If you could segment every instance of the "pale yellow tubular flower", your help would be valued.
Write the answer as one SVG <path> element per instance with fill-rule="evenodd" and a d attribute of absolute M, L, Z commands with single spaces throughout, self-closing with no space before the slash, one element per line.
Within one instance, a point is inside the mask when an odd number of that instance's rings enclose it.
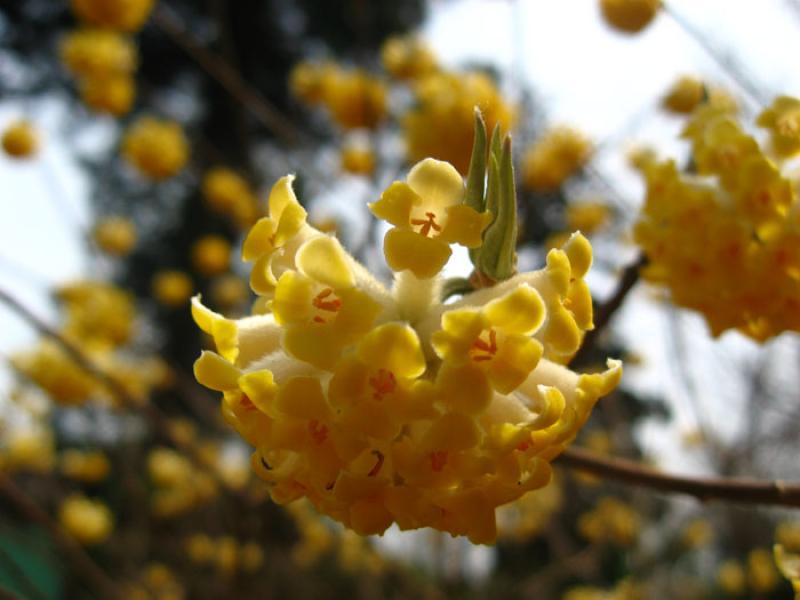
<path fill-rule="evenodd" d="M 93 232 L 93 237 L 95 242 L 101 250 L 111 255 L 121 257 L 127 256 L 132 250 L 136 244 L 137 238 L 137 232 L 135 224 L 129 219 L 122 217 L 110 216 L 99 220 L 95 225 Z"/>
<path fill-rule="evenodd" d="M 779 96 L 773 101 L 772 105 L 761 112 L 757 119 L 757 124 L 770 132 L 772 148 L 779 157 L 788 158 L 800 152 L 800 99 L 787 96 Z"/>
<path fill-rule="evenodd" d="M 213 337 L 218 352 L 203 352 L 193 368 L 200 383 L 221 393 L 224 418 L 256 449 L 251 461 L 256 474 L 268 483 L 273 501 L 282 504 L 306 497 L 318 510 L 361 535 L 380 534 L 394 522 L 402 529 L 431 527 L 489 544 L 496 538 L 495 508 L 549 483 L 551 461 L 574 438 L 598 398 L 616 387 L 622 366 L 614 360 L 603 373 L 580 375 L 563 366 L 578 348 L 584 331 L 592 327 L 590 296 L 583 279 L 591 263 L 590 243 L 578 234 L 548 256 L 547 267 L 466 295 L 455 304 L 441 304 L 441 269 L 453 243 L 478 245 L 486 217 L 462 204 L 464 183 L 452 165 L 429 159 L 414 167 L 406 182 L 395 182 L 371 208 L 405 237 L 397 247 L 387 240 L 386 259 L 396 272 L 393 288 L 387 290 L 334 239 L 308 227 L 287 177 L 277 183 L 270 200 L 270 215 L 256 224 L 245 242 L 244 257 L 264 266 L 254 281 L 265 284 L 257 315 L 232 321 L 193 301 L 193 315 L 199 327 Z M 444 260 L 426 266 L 422 251 L 407 264 L 402 254 L 433 243 Z"/>
<path fill-rule="evenodd" d="M 29 121 L 23 120 L 19 120 L 9 124 L 3 132 L 0 141 L 6 154 L 12 158 L 21 159 L 29 158 L 36 154 L 39 146 L 39 142 L 38 135 L 33 126 Z"/>
<path fill-rule="evenodd" d="M 640 32 L 650 24 L 661 8 L 661 0 L 600 0 L 600 7 L 603 18 L 609 26 L 618 31 L 631 34 Z"/>
<path fill-rule="evenodd" d="M 66 532 L 82 545 L 97 545 L 108 539 L 112 532 L 114 525 L 113 515 L 107 505 L 99 500 L 94 500 L 78 495 L 73 495 L 66 498 L 62 503 L 59 510 L 59 522 Z"/>
<path fill-rule="evenodd" d="M 153 296 L 158 302 L 169 308 L 185 307 L 188 303 L 194 291 L 194 284 L 190 276 L 185 272 L 178 270 L 164 270 L 156 273 L 151 282 L 151 288 Z"/>
<path fill-rule="evenodd" d="M 123 75 L 130 75 L 136 70 L 138 59 L 136 46 L 131 38 L 115 31 L 104 29 L 79 29 L 67 35 L 62 41 L 60 47 L 61 60 L 70 72 L 80 78 L 104 78 Z"/>
<path fill-rule="evenodd" d="M 582 134 L 576 130 L 568 127 L 557 127 L 546 132 L 525 152 L 522 162 L 522 172 L 521 177 L 523 186 L 530 190 L 540 192 L 553 191 L 562 185 L 565 180 L 586 164 L 591 155 L 592 149 L 591 142 Z"/>
<path fill-rule="evenodd" d="M 182 170 L 189 158 L 189 145 L 180 123 L 144 116 L 131 125 L 125 133 L 122 143 L 122 156 L 144 176 L 155 181 L 159 181 L 172 177 Z"/>
<path fill-rule="evenodd" d="M 90 25 L 106 29 L 117 30 L 125 32 L 134 32 L 140 29 L 149 16 L 153 8 L 155 0 L 72 0 L 71 4 L 74 14 L 81 20 Z"/>

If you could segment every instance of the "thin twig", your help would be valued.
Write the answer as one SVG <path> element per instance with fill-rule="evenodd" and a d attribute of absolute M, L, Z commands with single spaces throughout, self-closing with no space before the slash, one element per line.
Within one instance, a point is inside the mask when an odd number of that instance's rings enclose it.
<path fill-rule="evenodd" d="M 622 274 L 615 290 L 609 298 L 594 311 L 594 328 L 586 333 L 582 346 L 572 359 L 571 364 L 578 364 L 585 360 L 594 346 L 598 337 L 604 330 L 616 312 L 620 308 L 628 294 L 638 281 L 640 269 L 648 262 L 646 258 L 642 253 L 633 263 L 626 267 Z"/>
<path fill-rule="evenodd" d="M 800 482 L 771 481 L 731 478 L 699 477 L 690 477 L 661 472 L 644 466 L 636 462 L 623 459 L 601 457 L 580 448 L 572 447 L 564 451 L 557 460 L 557 464 L 586 472 L 629 485 L 667 492 L 690 495 L 701 501 L 720 500 L 738 503 L 769 505 L 800 508 Z"/>
<path fill-rule="evenodd" d="M 80 545 L 63 531 L 53 520 L 8 477 L 0 471 L 0 493 L 29 520 L 37 523 L 45 528 L 70 562 L 76 573 L 102 598 L 117 598 L 122 597 L 114 582 L 108 576 L 92 559 Z"/>
<path fill-rule="evenodd" d="M 298 142 L 300 135 L 296 128 L 292 127 L 288 119 L 256 90 L 239 76 L 238 72 L 229 63 L 206 48 L 183 26 L 173 13 L 162 4 L 154 10 L 152 20 L 173 42 L 184 50 L 192 59 L 250 112 L 260 123 L 285 142 L 292 145 Z"/>

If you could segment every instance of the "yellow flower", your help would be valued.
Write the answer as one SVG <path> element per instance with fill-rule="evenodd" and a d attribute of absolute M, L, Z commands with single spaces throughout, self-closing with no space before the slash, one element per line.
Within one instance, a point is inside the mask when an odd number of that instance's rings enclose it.
<path fill-rule="evenodd" d="M 600 0 L 600 8 L 604 19 L 609 26 L 619 31 L 627 33 L 637 33 L 644 29 L 655 17 L 661 6 L 661 0 Z"/>
<path fill-rule="evenodd" d="M 74 480 L 89 483 L 95 483 L 103 480 L 108 476 L 111 466 L 109 461 L 105 454 L 99 451 L 83 451 L 72 449 L 64 451 L 61 455 L 60 460 L 60 464 L 61 472 L 67 477 Z"/>
<path fill-rule="evenodd" d="M 169 178 L 177 174 L 185 165 L 188 159 L 189 151 L 188 142 L 180 125 L 176 122 L 157 119 L 150 117 L 143 117 L 130 126 L 126 132 L 122 144 L 122 153 L 125 159 L 141 173 L 147 177 L 157 181 Z"/>
<path fill-rule="evenodd" d="M 232 274 L 224 274 L 214 279 L 211 284 L 210 289 L 210 295 L 212 300 L 215 305 L 224 309 L 229 309 L 240 305 L 249 298 L 249 291 L 245 281 L 239 276 Z"/>
<path fill-rule="evenodd" d="M 199 273 L 205 276 L 209 277 L 223 273 L 229 269 L 230 263 L 231 247 L 229 242 L 221 236 L 217 235 L 206 235 L 195 242 L 191 249 L 191 258 L 194 269 Z"/>
<path fill-rule="evenodd" d="M 202 564 L 209 564 L 213 559 L 215 548 L 214 541 L 208 536 L 204 534 L 195 534 L 186 539 L 185 548 L 190 560 Z"/>
<path fill-rule="evenodd" d="M 88 374 L 71 360 L 58 345 L 49 341 L 41 341 L 37 349 L 17 354 L 11 358 L 12 364 L 46 392 L 56 402 L 67 405 L 80 404 L 86 401 L 96 392 L 98 385 L 94 378 Z"/>
<path fill-rule="evenodd" d="M 682 535 L 682 542 L 688 548 L 701 548 L 707 546 L 711 541 L 713 537 L 713 530 L 709 522 L 703 519 L 694 519 L 687 524 Z"/>
<path fill-rule="evenodd" d="M 554 190 L 561 186 L 565 180 L 573 174 L 587 162 L 592 152 L 592 146 L 588 139 L 576 130 L 565 127 L 560 127 L 550 130 L 543 134 L 525 153 L 522 163 L 522 183 L 528 189 L 540 192 L 545 192 Z"/>
<path fill-rule="evenodd" d="M 72 10 L 79 19 L 91 25 L 103 28 L 131 32 L 139 30 L 147 19 L 153 7 L 154 0 L 72 0 Z"/>
<path fill-rule="evenodd" d="M 583 202 L 579 204 L 569 204 L 566 208 L 566 216 L 567 228 L 570 232 L 578 230 L 587 235 L 591 235 L 606 225 L 611 215 L 610 209 L 608 205 L 601 202 Z"/>
<path fill-rule="evenodd" d="M 83 344 L 101 348 L 120 346 L 130 340 L 134 330 L 135 308 L 132 295 L 128 292 L 108 283 L 96 281 L 78 281 L 63 286 L 57 290 L 56 296 L 63 303 L 66 310 L 66 319 L 63 331 L 67 336 L 79 341 Z"/>
<path fill-rule="evenodd" d="M 247 181 L 234 171 L 224 167 L 216 167 L 211 169 L 205 174 L 202 185 L 203 198 L 210 209 L 215 212 L 232 218 L 240 227 L 251 227 L 257 216 L 258 210 L 256 197 Z"/>
<path fill-rule="evenodd" d="M 368 146 L 352 144 L 348 144 L 341 149 L 340 158 L 343 171 L 353 174 L 370 176 L 375 168 L 375 155 Z"/>
<path fill-rule="evenodd" d="M 408 176 L 407 183 L 397 181 L 387 188 L 377 202 L 370 204 L 371 212 L 395 226 L 386 234 L 384 246 L 387 262 L 394 271 L 410 270 L 417 278 L 429 278 L 439 273 L 451 255 L 450 244 L 456 243 L 471 248 L 480 246 L 482 233 L 492 219 L 488 212 L 480 213 L 464 204 L 464 184 L 458 171 L 450 164 L 432 159 L 426 159 L 413 167 Z"/>
<path fill-rule="evenodd" d="M 683 76 L 678 79 L 670 88 L 662 100 L 662 106 L 669 111 L 678 114 L 686 114 L 690 113 L 703 101 L 706 94 L 705 86 L 703 82 L 696 78 L 688 76 Z"/>
<path fill-rule="evenodd" d="M 768 550 L 764 548 L 758 548 L 753 550 L 748 554 L 747 563 L 747 576 L 750 587 L 756 594 L 761 595 L 769 593 L 776 588 L 779 582 L 778 575 L 772 553 Z"/>
<path fill-rule="evenodd" d="M 264 286 L 252 316 L 232 321 L 193 301 L 192 313 L 199 327 L 213 338 L 218 352 L 203 352 L 195 364 L 195 376 L 204 385 L 222 393 L 223 417 L 256 449 L 251 460 L 256 474 L 267 482 L 273 501 L 282 504 L 305 497 L 320 511 L 362 535 L 381 533 L 394 522 L 402 529 L 432 527 L 482 543 L 495 541 L 495 508 L 549 483 L 550 463 L 575 436 L 598 398 L 614 389 L 621 375 L 621 363 L 612 360 L 605 372 L 582 376 L 563 366 L 579 346 L 584 332 L 591 327 L 591 298 L 583 279 L 591 263 L 591 246 L 579 233 L 548 255 L 546 267 L 467 294 L 452 304 L 441 303 L 441 259 L 432 269 L 421 260 L 397 271 L 392 289 L 387 289 L 341 247 L 339 241 L 309 227 L 286 177 L 272 189 L 268 216 L 253 226 L 242 254 L 263 270 L 253 281 L 266 283 L 268 272 L 277 283 Z M 406 183 L 394 182 L 371 208 L 405 237 L 400 250 L 434 246 L 440 255 L 449 255 L 451 243 L 479 244 L 485 217 L 461 204 L 464 184 L 454 167 L 431 159 L 414 166 Z M 386 252 L 389 264 L 398 267 L 398 247 L 387 241 Z"/>
<path fill-rule="evenodd" d="M 781 574 L 791 582 L 796 598 L 800 597 L 800 554 L 787 551 L 782 545 L 776 544 L 773 549 L 775 562 Z"/>
<path fill-rule="evenodd" d="M 432 74 L 438 70 L 437 61 L 431 49 L 419 38 L 412 36 L 393 36 L 386 40 L 381 49 L 381 60 L 386 71 L 394 78 L 402 80 L 413 80 Z"/>
<path fill-rule="evenodd" d="M 338 67 L 331 63 L 322 63 L 300 62 L 294 66 L 290 74 L 289 87 L 293 95 L 309 105 L 319 104 L 324 100 L 326 91 L 338 75 Z"/>
<path fill-rule="evenodd" d="M 607 542 L 624 547 L 631 546 L 637 540 L 641 527 L 641 520 L 633 508 L 618 499 L 610 497 L 606 497 L 601 499 L 593 510 L 580 516 L 578 523 L 578 530 L 583 537 L 594 543 L 602 543 Z"/>
<path fill-rule="evenodd" d="M 73 495 L 66 498 L 62 503 L 59 510 L 59 521 L 65 531 L 83 545 L 95 545 L 103 542 L 110 536 L 114 526 L 112 514 L 108 506 L 98 500 L 94 500 L 78 495 Z"/>
<path fill-rule="evenodd" d="M 94 227 L 93 236 L 96 243 L 100 249 L 109 254 L 122 257 L 128 255 L 135 245 L 137 240 L 137 233 L 135 225 L 131 220 L 121 217 L 110 216 L 99 220 Z"/>
<path fill-rule="evenodd" d="M 13 472 L 20 471 L 26 471 L 44 474 L 48 473 L 53 469 L 55 461 L 55 442 L 52 432 L 48 429 L 41 427 L 36 427 L 23 430 L 13 430 L 6 437 L 4 446 L 0 452 L 0 468 Z"/>
<path fill-rule="evenodd" d="M 19 159 L 32 157 L 37 151 L 39 143 L 37 133 L 30 122 L 24 120 L 20 120 L 12 123 L 4 130 L 1 141 L 3 149 L 8 156 Z"/>
<path fill-rule="evenodd" d="M 734 595 L 742 594 L 746 589 L 747 583 L 745 571 L 741 564 L 734 560 L 727 560 L 721 564 L 717 572 L 717 581 L 722 589 L 729 594 Z"/>
<path fill-rule="evenodd" d="M 787 550 L 793 552 L 800 552 L 800 522 L 796 521 L 787 521 L 779 524 L 777 528 L 776 527 L 775 538 L 776 542 L 781 545 Z"/>
<path fill-rule="evenodd" d="M 107 78 L 113 76 L 130 75 L 135 71 L 138 61 L 136 46 L 129 37 L 114 31 L 103 29 L 92 29 L 87 28 L 74 31 L 67 35 L 61 43 L 60 50 L 61 59 L 67 68 L 76 76 L 83 78 Z"/>
<path fill-rule="evenodd" d="M 164 270 L 156 273 L 151 284 L 153 296 L 157 301 L 166 306 L 172 308 L 184 306 L 188 303 L 194 289 L 194 285 L 191 278 L 187 273 L 177 270 Z"/>
<path fill-rule="evenodd" d="M 800 152 L 800 100 L 786 96 L 779 96 L 773 101 L 772 105 L 763 111 L 757 118 L 757 125 L 770 130 L 772 146 L 778 155 L 783 158 L 790 157 Z"/>
<path fill-rule="evenodd" d="M 414 89 L 417 102 L 402 118 L 402 122 L 409 160 L 417 161 L 430 157 L 450 162 L 463 175 L 467 175 L 472 145 L 475 107 L 480 107 L 488 132 L 497 126 L 506 133 L 512 125 L 514 118 L 513 108 L 506 102 L 491 79 L 483 73 L 472 72 L 463 74 L 442 72 L 429 75 L 415 82 Z"/>
<path fill-rule="evenodd" d="M 353 129 L 362 128 L 373 129 L 385 118 L 387 107 L 387 91 L 384 83 L 372 77 L 364 71 L 358 70 L 349 71 L 338 70 L 335 76 L 325 83 L 323 100 L 333 120 L 341 127 L 345 129 Z"/>
<path fill-rule="evenodd" d="M 132 108 L 136 93 L 135 80 L 127 75 L 105 77 L 88 77 L 80 80 L 80 91 L 82 100 L 87 106 L 96 111 L 106 113 L 115 116 L 121 116 L 127 114 Z"/>

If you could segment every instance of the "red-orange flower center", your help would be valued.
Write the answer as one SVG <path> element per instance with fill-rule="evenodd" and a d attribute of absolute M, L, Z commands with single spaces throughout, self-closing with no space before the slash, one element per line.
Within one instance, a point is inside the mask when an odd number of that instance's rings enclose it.
<path fill-rule="evenodd" d="M 436 217 L 434 212 L 425 212 L 426 219 L 411 219 L 410 223 L 413 225 L 421 226 L 420 230 L 420 234 L 427 237 L 432 230 L 438 233 L 442 230 L 441 226 L 436 223 Z"/>
<path fill-rule="evenodd" d="M 376 400 L 381 400 L 384 395 L 394 392 L 397 384 L 396 378 L 392 372 L 382 368 L 379 368 L 375 376 L 369 378 L 369 384 L 374 389 L 373 398 Z"/>
<path fill-rule="evenodd" d="M 319 311 L 326 313 L 335 313 L 339 311 L 342 305 L 341 299 L 337 298 L 331 288 L 325 288 L 312 299 L 312 305 Z M 313 317 L 313 321 L 319 323 L 325 323 L 326 321 L 324 317 L 318 314 Z"/>
<path fill-rule="evenodd" d="M 488 329 L 488 340 L 483 340 L 483 331 L 480 337 L 474 341 L 471 347 L 472 352 L 471 353 L 473 361 L 479 362 L 491 360 L 497 352 L 497 336 L 494 329 Z"/>

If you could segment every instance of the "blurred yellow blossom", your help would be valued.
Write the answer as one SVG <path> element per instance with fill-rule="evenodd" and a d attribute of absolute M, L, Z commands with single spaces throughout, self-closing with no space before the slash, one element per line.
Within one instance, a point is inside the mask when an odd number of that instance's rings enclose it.
<path fill-rule="evenodd" d="M 131 38 L 117 32 L 105 29 L 79 29 L 68 34 L 63 40 L 60 47 L 61 59 L 70 72 L 81 78 L 106 78 L 114 76 L 131 75 L 136 69 L 138 61 L 137 50 Z"/>
<path fill-rule="evenodd" d="M 39 144 L 38 136 L 33 126 L 29 121 L 23 120 L 18 120 L 9 124 L 3 132 L 1 141 L 3 149 L 8 156 L 20 159 L 32 157 L 37 152 Z"/>
<path fill-rule="evenodd" d="M 394 522 L 402 529 L 432 527 L 485 544 L 496 540 L 495 508 L 550 482 L 550 461 L 573 439 L 599 397 L 612 391 L 621 377 L 621 363 L 610 360 L 607 371 L 583 376 L 564 366 L 580 345 L 584 331 L 592 327 L 590 294 L 583 279 L 591 264 L 591 247 L 583 235 L 573 235 L 562 249 L 550 251 L 543 270 L 519 274 L 446 305 L 440 302 L 441 271 L 453 243 L 478 244 L 485 218 L 462 203 L 463 182 L 451 164 L 426 159 L 412 169 L 406 182 L 394 182 L 371 209 L 395 227 L 386 235 L 386 255 L 395 275 L 394 287 L 386 289 L 334 239 L 310 227 L 287 176 L 276 183 L 270 194 L 269 215 L 256 223 L 243 244 L 243 259 L 254 262 L 251 285 L 260 296 L 253 316 L 231 321 L 193 300 L 193 315 L 199 327 L 214 338 L 218 353 L 204 352 L 194 365 L 197 381 L 221 393 L 224 418 L 255 448 L 251 463 L 257 474 L 269 484 L 273 501 L 283 504 L 305 497 L 319 510 L 361 535 L 381 533 Z M 417 252 L 417 246 L 437 255 L 434 265 L 403 256 L 404 251 Z"/>
<path fill-rule="evenodd" d="M 594 509 L 580 516 L 578 523 L 578 530 L 584 538 L 594 543 L 602 543 L 606 542 L 625 547 L 634 544 L 638 538 L 641 528 L 641 520 L 637 512 L 627 504 L 613 497 L 606 497 L 599 500 Z"/>
<path fill-rule="evenodd" d="M 781 544 L 776 544 L 773 549 L 775 561 L 781 574 L 791 582 L 795 595 L 796 600 L 800 598 L 800 554 L 787 551 Z"/>
<path fill-rule="evenodd" d="M 698 518 L 690 521 L 685 527 L 682 533 L 682 542 L 686 548 L 701 548 L 706 546 L 713 540 L 713 530 L 710 523 L 704 519 Z"/>
<path fill-rule="evenodd" d="M 62 503 L 59 509 L 59 521 L 65 531 L 83 545 L 95 545 L 103 542 L 111 535 L 114 525 L 113 515 L 107 505 L 99 500 L 93 500 L 80 495 L 73 495 L 66 498 Z"/>
<path fill-rule="evenodd" d="M 591 235 L 606 225 L 609 220 L 611 215 L 611 211 L 608 205 L 602 202 L 597 201 L 568 204 L 566 208 L 566 222 L 568 231 L 580 231 L 587 235 Z"/>
<path fill-rule="evenodd" d="M 339 70 L 334 77 L 327 81 L 324 90 L 324 102 L 334 122 L 344 129 L 375 128 L 386 115 L 387 105 L 387 91 L 384 83 L 365 72 L 360 70 Z"/>
<path fill-rule="evenodd" d="M 747 577 L 743 567 L 738 561 L 730 559 L 723 562 L 720 566 L 717 572 L 717 581 L 722 589 L 729 594 L 734 595 L 742 594 L 747 588 Z"/>
<path fill-rule="evenodd" d="M 214 167 L 205 174 L 202 184 L 202 191 L 204 200 L 207 206 L 216 213 L 230 217 L 238 225 L 244 227 L 250 227 L 257 217 L 258 209 L 258 201 L 255 194 L 250 186 L 244 178 L 234 171 L 225 167 Z"/>
<path fill-rule="evenodd" d="M 402 122 L 409 160 L 417 161 L 430 157 L 450 162 L 462 175 L 466 175 L 469 165 L 472 143 L 475 106 L 479 107 L 490 132 L 497 124 L 503 132 L 508 132 L 514 119 L 514 110 L 504 99 L 491 78 L 486 74 L 475 72 L 464 73 L 442 72 L 427 76 L 414 83 L 414 90 L 417 102 L 402 118 Z"/>
<path fill-rule="evenodd" d="M 338 73 L 338 67 L 333 63 L 316 63 L 303 61 L 296 64 L 290 73 L 289 86 L 293 95 L 308 105 L 315 105 L 321 103 L 325 98 L 326 91 Z"/>
<path fill-rule="evenodd" d="M 371 148 L 365 144 L 360 144 L 348 143 L 343 146 L 340 153 L 340 158 L 342 170 L 348 173 L 368 176 L 372 174 L 375 168 L 375 155 Z"/>
<path fill-rule="evenodd" d="M 199 273 L 208 277 L 221 274 L 227 271 L 230 265 L 231 247 L 229 242 L 224 237 L 212 234 L 204 236 L 195 242 L 191 249 L 191 259 L 193 268 Z"/>
<path fill-rule="evenodd" d="M 644 29 L 655 17 L 661 6 L 661 0 L 600 0 L 600 9 L 607 24 L 616 30 L 628 33 L 637 33 Z"/>
<path fill-rule="evenodd" d="M 429 46 L 417 36 L 396 36 L 388 38 L 384 43 L 381 49 L 381 60 L 386 71 L 394 78 L 402 80 L 414 80 L 431 74 L 439 70 L 436 58 Z"/>
<path fill-rule="evenodd" d="M 239 306 L 249 298 L 249 289 L 246 282 L 240 276 L 230 273 L 216 277 L 211 283 L 210 290 L 210 296 L 213 303 L 217 306 L 224 309 L 230 309 Z"/>
<path fill-rule="evenodd" d="M 155 0 L 71 0 L 72 10 L 79 19 L 90 25 L 115 30 L 130 32 L 136 31 L 142 27 L 152 11 Z"/>
<path fill-rule="evenodd" d="M 779 582 L 779 574 L 776 568 L 772 552 L 764 548 L 757 548 L 748 552 L 747 563 L 747 578 L 750 588 L 758 595 L 767 594 L 776 588 Z"/>
<path fill-rule="evenodd" d="M 669 111 L 680 114 L 686 114 L 690 113 L 703 101 L 706 94 L 705 86 L 702 80 L 689 76 L 683 76 L 676 80 L 662 99 L 662 106 Z"/>
<path fill-rule="evenodd" d="M 111 466 L 109 460 L 103 452 L 99 451 L 83 451 L 75 449 L 68 449 L 61 453 L 60 460 L 60 470 L 64 476 L 74 480 L 89 483 L 95 483 L 103 480 L 108 476 Z"/>
<path fill-rule="evenodd" d="M 151 285 L 153 296 L 156 300 L 165 306 L 172 308 L 184 306 L 188 303 L 189 299 L 193 293 L 194 285 L 190 276 L 185 272 L 178 270 L 164 270 L 156 273 L 153 278 Z"/>
<path fill-rule="evenodd" d="M 56 297 L 62 302 L 65 312 L 65 321 L 63 332 L 75 341 L 98 348 L 115 348 L 129 341 L 134 332 L 135 309 L 132 293 L 107 282 L 84 280 L 65 284 L 56 290 Z"/>
<path fill-rule="evenodd" d="M 780 523 L 776 529 L 775 536 L 775 541 L 786 549 L 793 552 L 800 552 L 800 521 L 787 521 Z"/>
<path fill-rule="evenodd" d="M 800 100 L 787 96 L 779 96 L 773 101 L 772 105 L 761 112 L 757 119 L 757 124 L 761 127 L 768 129 L 771 135 L 772 147 L 780 157 L 790 157 L 800 152 Z"/>
<path fill-rule="evenodd" d="M 137 240 L 137 232 L 135 224 L 129 219 L 123 217 L 113 216 L 109 216 L 98 220 L 94 227 L 93 234 L 93 238 L 100 249 L 111 255 L 123 257 L 129 254 L 135 245 Z"/>
<path fill-rule="evenodd" d="M 569 588 L 562 597 L 562 600 L 645 600 L 647 597 L 641 587 L 632 581 L 625 579 L 618 584 L 612 589 L 608 590 L 592 586 L 577 586 Z"/>
<path fill-rule="evenodd" d="M 2 436 L 3 444 L 0 448 L 0 469 L 13 472 L 18 471 L 27 471 L 45 474 L 51 472 L 56 462 L 55 443 L 52 432 L 49 428 L 39 426 L 12 431 Z"/>
<path fill-rule="evenodd" d="M 553 191 L 562 185 L 565 180 L 587 163 L 592 151 L 591 142 L 582 134 L 574 129 L 566 127 L 558 127 L 545 132 L 525 153 L 522 160 L 521 175 L 523 186 L 533 191 L 542 192 Z"/>
<path fill-rule="evenodd" d="M 80 91 L 83 102 L 90 108 L 98 112 L 107 113 L 114 116 L 121 116 L 127 114 L 132 108 L 136 93 L 135 80 L 127 74 L 107 77 L 87 77 L 80 81 Z"/>
<path fill-rule="evenodd" d="M 122 141 L 122 153 L 124 158 L 141 173 L 151 179 L 157 181 L 169 178 L 175 175 L 184 168 L 189 156 L 189 145 L 181 126 L 177 122 L 158 119 L 151 117 L 142 117 L 131 125 L 127 130 Z"/>

